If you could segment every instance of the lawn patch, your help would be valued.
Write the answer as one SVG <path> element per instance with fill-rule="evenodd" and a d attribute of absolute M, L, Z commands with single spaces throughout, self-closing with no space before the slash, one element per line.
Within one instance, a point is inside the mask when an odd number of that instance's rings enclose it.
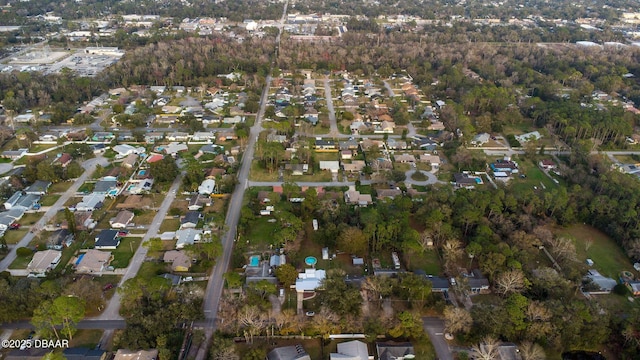
<path fill-rule="evenodd" d="M 71 181 L 60 181 L 62 182 L 53 183 L 49 189 L 49 193 L 53 193 L 66 192 L 71 186 L 75 182 Z"/>
<path fill-rule="evenodd" d="M 436 249 L 429 249 L 423 252 L 409 250 L 404 253 L 403 259 L 406 265 L 409 270 L 414 271 L 420 269 L 424 270 L 426 274 L 434 275 L 438 275 L 442 273 L 441 263 L 438 255 Z"/>
<path fill-rule="evenodd" d="M 544 191 L 542 184 L 549 190 L 558 186 L 547 176 L 536 165 L 531 162 L 526 160 L 518 161 L 520 173 L 518 174 L 514 174 L 512 179 L 510 181 L 511 185 L 516 193 L 521 193 L 531 189 L 537 188 L 538 191 Z M 521 175 L 527 176 L 523 179 Z"/>
<path fill-rule="evenodd" d="M 20 229 L 16 230 L 8 230 L 6 231 L 4 236 L 6 241 L 8 245 L 16 244 L 27 234 L 28 230 L 29 229 Z"/>
<path fill-rule="evenodd" d="M 560 228 L 554 229 L 554 233 L 559 236 L 564 236 L 573 240 L 575 244 L 578 260 L 584 262 L 588 257 L 594 261 L 594 268 L 598 270 L 602 275 L 617 279 L 621 271 L 626 270 L 635 272 L 630 260 L 615 241 L 605 234 L 598 230 L 588 225 L 577 224 L 566 228 Z"/>
<path fill-rule="evenodd" d="M 117 249 L 112 251 L 113 257 L 111 264 L 114 268 L 126 268 L 129 264 L 129 263 L 135 252 L 139 246 L 142 239 L 138 237 L 129 237 L 123 238 Z"/>
<path fill-rule="evenodd" d="M 9 265 L 9 269 L 26 269 L 27 266 L 32 259 L 33 257 L 33 253 L 28 256 L 19 256 Z"/>
<path fill-rule="evenodd" d="M 162 223 L 159 230 L 159 233 L 169 232 L 178 230 L 180 226 L 180 219 L 178 218 L 173 218 L 169 219 L 165 219 Z"/>
<path fill-rule="evenodd" d="M 271 243 L 272 238 L 273 240 L 273 235 L 281 226 L 276 222 L 271 222 L 267 221 L 272 218 L 264 216 L 265 217 L 259 217 L 252 221 L 250 228 L 247 235 L 247 239 L 252 246 L 261 245 L 266 246 Z"/>
<path fill-rule="evenodd" d="M 35 224 L 36 222 L 40 220 L 44 213 L 40 212 L 37 212 L 33 213 L 25 213 L 23 217 L 20 219 L 19 223 L 24 226 L 27 226 Z"/>
<path fill-rule="evenodd" d="M 57 201 L 60 197 L 60 195 L 57 195 L 53 194 L 55 195 L 47 195 L 41 198 L 40 200 L 40 204 L 43 206 L 53 206 Z"/>

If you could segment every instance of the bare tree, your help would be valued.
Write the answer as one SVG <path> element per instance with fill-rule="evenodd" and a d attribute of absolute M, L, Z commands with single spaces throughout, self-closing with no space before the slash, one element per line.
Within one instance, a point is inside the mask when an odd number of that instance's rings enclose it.
<path fill-rule="evenodd" d="M 452 307 L 446 307 L 444 311 L 445 329 L 448 332 L 452 334 L 462 332 L 466 333 L 469 332 L 473 323 L 473 320 L 470 313 L 466 309 L 462 308 Z"/>
<path fill-rule="evenodd" d="M 549 242 L 552 252 L 556 258 L 557 261 L 576 261 L 577 257 L 575 245 L 572 240 L 564 237 L 553 237 Z"/>
<path fill-rule="evenodd" d="M 528 282 L 523 272 L 517 268 L 513 270 L 506 271 L 497 275 L 495 282 L 495 287 L 496 292 L 502 295 L 507 295 L 513 293 L 520 293 L 525 289 Z"/>
<path fill-rule="evenodd" d="M 546 360 L 546 355 L 542 347 L 538 344 L 529 342 L 525 342 L 519 347 L 520 353 L 522 360 Z"/>
<path fill-rule="evenodd" d="M 421 234 L 417 241 L 422 253 L 426 252 L 427 250 L 433 246 L 433 239 L 430 231 L 424 230 Z"/>
<path fill-rule="evenodd" d="M 497 340 L 491 336 L 487 336 L 478 344 L 472 346 L 471 351 L 471 357 L 478 360 L 494 360 L 499 358 L 499 354 L 498 349 L 499 344 Z"/>
<path fill-rule="evenodd" d="M 450 262 L 455 262 L 464 254 L 464 250 L 460 241 L 456 239 L 448 240 L 443 244 L 442 248 L 443 254 L 445 261 Z"/>
<path fill-rule="evenodd" d="M 245 306 L 238 314 L 240 323 L 243 327 L 243 333 L 248 344 L 249 343 L 253 343 L 253 337 L 261 332 L 265 328 L 267 319 L 265 314 L 256 306 Z"/>

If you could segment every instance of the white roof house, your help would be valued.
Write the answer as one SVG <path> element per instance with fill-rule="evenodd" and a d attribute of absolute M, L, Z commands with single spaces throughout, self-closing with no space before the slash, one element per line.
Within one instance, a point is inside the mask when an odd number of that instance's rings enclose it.
<path fill-rule="evenodd" d="M 515 136 L 516 140 L 522 144 L 523 144 L 531 140 L 537 140 L 543 137 L 542 136 L 538 131 L 534 131 L 532 132 L 526 133 L 521 135 L 517 135 Z"/>
<path fill-rule="evenodd" d="M 119 144 L 112 147 L 112 150 L 116 152 L 117 153 L 117 157 L 122 158 L 127 156 L 131 154 L 138 154 L 142 152 L 144 152 L 144 148 L 137 148 L 127 144 Z"/>
<path fill-rule="evenodd" d="M 190 229 L 185 229 L 181 230 L 177 230 L 175 233 L 175 237 L 177 238 L 176 249 L 181 249 L 187 245 L 191 245 L 201 240 L 203 232 L 202 230 Z"/>
<path fill-rule="evenodd" d="M 321 286 L 322 281 L 326 278 L 326 274 L 325 270 L 309 268 L 307 268 L 304 273 L 299 273 L 298 278 L 295 285 L 296 291 L 300 292 L 307 291 L 313 291 Z"/>
<path fill-rule="evenodd" d="M 322 170 L 329 170 L 333 173 L 337 173 L 339 171 L 340 165 L 339 161 L 320 161 L 319 164 L 319 168 Z"/>
<path fill-rule="evenodd" d="M 340 343 L 337 346 L 337 353 L 330 353 L 330 360 L 372 360 L 375 358 L 371 355 L 369 355 L 368 350 L 367 344 L 361 341 L 356 340 L 348 342 Z"/>
<path fill-rule="evenodd" d="M 39 251 L 35 253 L 31 261 L 27 266 L 27 270 L 31 273 L 39 274 L 43 274 L 52 269 L 56 267 L 60 260 L 62 252 L 54 250 L 47 250 L 43 251 Z"/>
<path fill-rule="evenodd" d="M 169 155 L 172 155 L 182 151 L 187 151 L 188 149 L 187 145 L 183 143 L 179 143 L 173 142 L 169 144 L 164 148 L 165 153 Z"/>
<path fill-rule="evenodd" d="M 76 205 L 76 211 L 92 211 L 100 207 L 103 203 L 105 199 L 106 195 L 104 194 L 99 194 L 93 193 L 83 197 L 82 201 Z"/>
<path fill-rule="evenodd" d="M 198 188 L 198 193 L 202 195 L 208 195 L 213 193 L 215 188 L 215 180 L 211 179 L 205 179 Z"/>

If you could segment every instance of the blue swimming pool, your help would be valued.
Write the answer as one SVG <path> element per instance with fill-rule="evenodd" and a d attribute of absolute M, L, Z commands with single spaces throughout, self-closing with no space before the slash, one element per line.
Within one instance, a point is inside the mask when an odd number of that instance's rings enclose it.
<path fill-rule="evenodd" d="M 254 255 L 250 257 L 250 266 L 255 267 L 259 266 L 260 260 L 260 256 L 256 255 Z"/>
<path fill-rule="evenodd" d="M 138 175 L 140 176 L 144 176 L 146 175 L 146 171 L 148 170 L 144 169 L 143 170 L 139 170 Z"/>
<path fill-rule="evenodd" d="M 75 263 L 75 267 L 76 265 L 77 267 L 82 260 L 85 254 L 83 253 L 79 255 Z"/>
<path fill-rule="evenodd" d="M 317 263 L 317 258 L 312 256 L 309 256 L 305 258 L 305 264 L 309 266 L 315 266 Z"/>

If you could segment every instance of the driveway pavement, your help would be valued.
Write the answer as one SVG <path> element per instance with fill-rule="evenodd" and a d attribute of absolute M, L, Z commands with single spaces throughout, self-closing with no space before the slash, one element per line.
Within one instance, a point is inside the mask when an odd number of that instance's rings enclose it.
<path fill-rule="evenodd" d="M 437 356 L 439 360 L 453 360 L 454 358 L 448 344 L 444 338 L 444 322 L 442 319 L 433 317 L 424 317 L 423 320 L 424 329 L 427 333 L 435 349 Z"/>

